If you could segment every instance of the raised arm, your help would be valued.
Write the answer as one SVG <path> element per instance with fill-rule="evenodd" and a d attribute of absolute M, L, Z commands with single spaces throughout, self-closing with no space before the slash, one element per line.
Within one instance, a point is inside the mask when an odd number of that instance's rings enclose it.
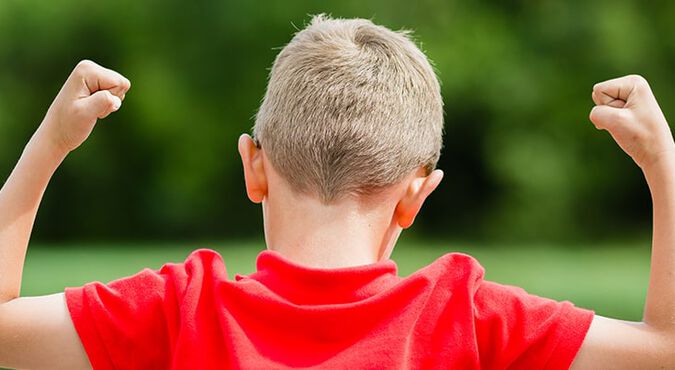
<path fill-rule="evenodd" d="M 639 76 L 627 76 L 594 85 L 592 97 L 596 105 L 591 112 L 590 118 L 597 128 L 607 130 L 622 149 L 630 155 L 643 172 L 649 186 L 653 204 L 653 233 L 650 281 L 644 310 L 643 321 L 638 323 L 615 320 L 596 316 L 572 367 L 576 369 L 620 369 L 675 368 L 675 144 L 669 127 L 646 80 Z"/>
<path fill-rule="evenodd" d="M 78 64 L 51 105 L 44 119 L 26 146 L 16 166 L 0 191 L 0 366 L 30 368 L 88 368 L 88 362 L 68 315 L 62 294 L 31 298 L 19 298 L 23 266 L 30 235 L 39 205 L 50 178 L 69 152 L 75 149 L 89 136 L 98 118 L 103 118 L 117 110 L 130 86 L 129 81 L 119 74 L 89 61 L 83 61 Z"/>

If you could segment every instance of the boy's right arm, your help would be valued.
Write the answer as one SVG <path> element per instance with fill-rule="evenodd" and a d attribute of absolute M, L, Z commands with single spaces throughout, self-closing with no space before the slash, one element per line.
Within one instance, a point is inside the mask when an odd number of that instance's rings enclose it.
<path fill-rule="evenodd" d="M 81 144 L 90 134 L 98 118 L 103 118 L 120 107 L 121 102 L 130 86 L 129 81 L 118 73 L 84 60 L 75 69 L 66 82 L 49 109 L 43 121 L 27 145 L 16 166 L 0 191 L 0 367 L 40 369 L 87 369 L 91 367 L 72 322 L 62 293 L 39 297 L 20 297 L 21 276 L 27 247 L 36 214 L 43 194 L 52 175 L 68 153 Z"/>
<path fill-rule="evenodd" d="M 642 322 L 630 322 L 595 316 L 591 326 L 572 366 L 573 369 L 596 369 L 675 368 L 675 144 L 669 127 L 645 79 L 639 76 L 627 76 L 594 85 L 592 97 L 596 105 L 591 112 L 590 118 L 597 128 L 607 130 L 623 150 L 630 155 L 643 171 L 651 192 L 653 205 L 653 235 L 650 279 Z"/>

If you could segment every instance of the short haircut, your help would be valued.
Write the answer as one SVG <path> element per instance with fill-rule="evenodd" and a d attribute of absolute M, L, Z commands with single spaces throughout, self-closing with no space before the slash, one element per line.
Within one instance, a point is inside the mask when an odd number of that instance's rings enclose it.
<path fill-rule="evenodd" d="M 435 167 L 441 152 L 443 129 L 443 107 L 439 83 L 428 59 L 411 39 L 408 31 L 393 31 L 364 19 L 333 19 L 319 14 L 285 46 L 277 56 L 270 73 L 267 90 L 256 117 L 253 136 L 265 151 L 272 165 L 297 193 L 318 196 L 324 204 L 328 204 L 349 194 L 368 194 L 397 183 L 417 168 L 423 167 L 428 175 Z"/>

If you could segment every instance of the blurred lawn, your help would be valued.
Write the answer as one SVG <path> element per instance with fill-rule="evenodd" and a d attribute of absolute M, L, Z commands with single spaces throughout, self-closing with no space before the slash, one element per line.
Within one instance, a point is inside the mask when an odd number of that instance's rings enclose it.
<path fill-rule="evenodd" d="M 506 284 L 518 285 L 532 293 L 560 300 L 569 300 L 580 306 L 596 310 L 598 314 L 632 320 L 640 320 L 648 280 L 649 260 L 649 250 L 645 242 L 631 245 L 581 245 L 575 248 L 559 245 L 525 246 L 479 246 L 470 248 L 450 243 L 409 241 L 403 240 L 396 249 L 392 258 L 398 263 L 400 275 L 407 275 L 447 252 L 458 251 L 470 254 L 477 258 L 486 269 L 487 279 Z M 211 248 L 220 252 L 226 263 L 231 279 L 235 273 L 251 273 L 255 267 L 255 257 L 264 244 L 260 242 L 245 241 L 239 242 L 232 241 L 221 243 L 203 243 L 195 244 L 179 243 L 162 245 L 129 244 L 58 245 L 54 246 L 34 245 L 29 251 L 23 279 L 23 295 L 38 295 L 62 291 L 65 286 L 77 286 L 93 280 L 108 281 L 135 273 L 144 267 L 159 268 L 164 262 L 178 262 L 183 260 L 191 250 L 198 248 Z"/>

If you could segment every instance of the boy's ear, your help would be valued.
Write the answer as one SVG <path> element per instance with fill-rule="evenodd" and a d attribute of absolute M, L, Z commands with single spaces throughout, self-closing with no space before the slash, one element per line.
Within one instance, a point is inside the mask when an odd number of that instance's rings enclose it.
<path fill-rule="evenodd" d="M 437 187 L 440 183 L 443 177 L 443 171 L 436 169 L 426 176 L 416 177 L 411 180 L 406 189 L 404 194 L 398 203 L 396 207 L 394 216 L 399 226 L 404 229 L 410 227 L 413 223 L 423 204 L 426 199 Z"/>
<path fill-rule="evenodd" d="M 247 134 L 243 134 L 239 137 L 238 144 L 238 149 L 241 157 L 244 173 L 246 189 L 248 197 L 253 203 L 261 203 L 267 194 L 268 186 L 263 161 L 262 150 L 258 147 L 253 139 Z"/>

